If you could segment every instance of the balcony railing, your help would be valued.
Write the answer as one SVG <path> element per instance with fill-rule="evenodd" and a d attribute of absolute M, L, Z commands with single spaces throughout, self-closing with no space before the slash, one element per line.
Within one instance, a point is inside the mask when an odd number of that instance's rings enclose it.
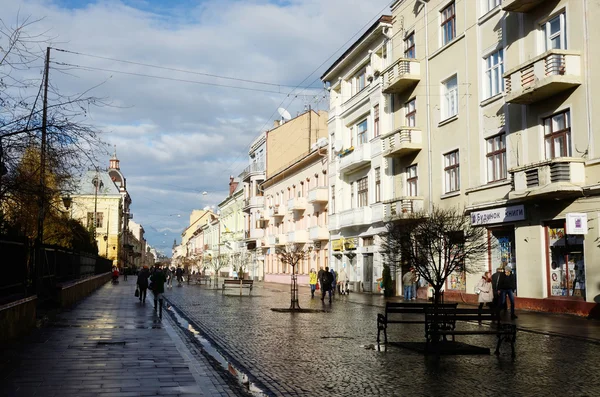
<path fill-rule="evenodd" d="M 581 57 L 578 51 L 550 50 L 509 71 L 504 74 L 506 95 L 505 99 L 507 103 L 522 104 L 529 104 L 541 101 L 564 91 L 578 86 L 582 83 L 581 72 Z"/>
<path fill-rule="evenodd" d="M 306 210 L 307 203 L 306 198 L 302 197 L 297 197 L 288 200 L 288 206 L 287 204 L 288 211 L 302 211 Z"/>
<path fill-rule="evenodd" d="M 264 233 L 265 233 L 264 229 L 251 228 L 250 230 L 246 230 L 245 233 L 245 239 L 250 240 L 256 240 L 261 239 L 264 237 Z"/>
<path fill-rule="evenodd" d="M 253 208 L 260 208 L 264 207 L 264 196 L 254 196 L 245 199 L 244 202 L 243 210 L 247 212 L 248 211 Z"/>
<path fill-rule="evenodd" d="M 340 159 L 339 168 L 340 172 L 345 173 L 349 173 L 361 168 L 371 163 L 371 148 L 369 143 L 365 143 L 357 147 L 354 147 L 352 151 L 347 153 Z"/>
<path fill-rule="evenodd" d="M 264 240 L 266 240 L 266 244 L 271 247 L 274 247 L 276 244 L 277 240 L 277 236 L 275 235 L 270 235 Z"/>
<path fill-rule="evenodd" d="M 287 244 L 287 234 L 283 233 L 285 234 L 278 234 L 275 238 L 275 246 L 285 246 L 283 245 Z"/>
<path fill-rule="evenodd" d="M 263 162 L 256 162 L 258 163 L 253 163 L 249 165 L 249 166 L 245 168 L 241 175 L 241 180 L 245 181 L 252 176 L 253 176 L 266 173 L 265 172 L 265 163 Z"/>
<path fill-rule="evenodd" d="M 276 205 L 269 209 L 269 215 L 272 217 L 284 217 L 286 214 L 286 206 L 282 205 Z"/>
<path fill-rule="evenodd" d="M 308 202 L 311 203 L 327 203 L 328 201 L 328 188 L 326 187 L 317 187 L 315 188 L 314 188 L 308 192 Z"/>
<path fill-rule="evenodd" d="M 400 93 L 417 84 L 421 80 L 420 67 L 420 62 L 414 59 L 400 59 L 393 64 L 382 71 L 383 83 L 382 91 L 387 94 L 396 93 Z"/>
<path fill-rule="evenodd" d="M 504 11 L 524 13 L 531 11 L 540 4 L 544 2 L 544 0 L 503 0 L 502 4 L 502 8 Z"/>
<path fill-rule="evenodd" d="M 371 208 L 367 206 L 364 207 L 356 208 L 338 213 L 339 217 L 339 228 L 342 228 L 354 226 L 368 225 L 371 224 Z"/>
<path fill-rule="evenodd" d="M 327 228 L 326 227 L 318 226 L 314 226 L 309 228 L 309 239 L 313 241 L 322 241 L 329 240 L 329 232 Z"/>
<path fill-rule="evenodd" d="M 509 170 L 512 176 L 513 184 L 513 189 L 509 194 L 509 199 L 539 198 L 541 195 L 557 198 L 568 196 L 575 194 L 581 194 L 585 181 L 585 159 L 577 158 L 563 157 L 526 165 Z"/>
<path fill-rule="evenodd" d="M 306 230 L 295 230 L 297 231 L 288 232 L 287 238 L 287 242 L 290 243 L 296 243 L 300 244 L 307 243 L 308 241 L 308 231 Z"/>
<path fill-rule="evenodd" d="M 422 148 L 422 134 L 421 130 L 410 127 L 402 127 L 386 135 L 381 138 L 382 148 L 382 152 L 385 157 L 402 156 L 420 151 Z"/>
<path fill-rule="evenodd" d="M 390 220 L 401 219 L 415 213 L 422 212 L 424 209 L 424 199 L 420 197 L 400 197 L 384 202 L 384 220 Z"/>

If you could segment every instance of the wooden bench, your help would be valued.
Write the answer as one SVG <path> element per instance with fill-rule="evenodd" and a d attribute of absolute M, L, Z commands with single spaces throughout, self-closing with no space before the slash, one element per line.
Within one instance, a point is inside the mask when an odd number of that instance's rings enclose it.
<path fill-rule="evenodd" d="M 252 291 L 253 285 L 253 280 L 245 279 L 240 280 L 230 279 L 226 279 L 223 281 L 222 288 L 222 292 L 224 293 L 226 287 L 245 288 L 249 288 L 249 293 L 253 292 Z"/>
<path fill-rule="evenodd" d="M 377 315 L 377 327 L 378 331 L 377 336 L 377 343 L 380 344 L 380 334 L 383 330 L 385 344 L 387 344 L 387 325 L 393 323 L 416 324 L 425 324 L 425 314 L 427 308 L 433 307 L 433 304 L 429 303 L 405 302 L 386 302 L 385 313 Z M 408 319 L 390 317 L 390 314 L 411 314 L 418 315 L 421 317 Z M 456 308 L 458 303 L 443 303 L 438 305 L 439 307 Z"/>
<path fill-rule="evenodd" d="M 514 346 L 516 339 L 516 324 L 504 324 L 500 323 L 499 312 L 494 309 L 457 308 L 431 307 L 426 310 L 425 319 L 425 325 L 426 347 L 428 349 L 430 343 L 438 343 L 442 337 L 445 341 L 447 336 L 452 336 L 452 341 L 455 341 L 455 335 L 494 335 L 498 338 L 495 353 L 498 356 L 500 347 L 503 341 L 510 342 L 512 355 L 514 358 L 515 354 Z M 456 330 L 456 321 L 478 322 L 480 325 L 482 321 L 490 322 L 490 327 L 468 330 Z"/>
<path fill-rule="evenodd" d="M 203 285 L 201 284 L 207 285 L 211 285 L 212 281 L 211 276 L 207 275 L 198 275 L 200 276 L 196 276 L 196 284 L 198 284 Z"/>

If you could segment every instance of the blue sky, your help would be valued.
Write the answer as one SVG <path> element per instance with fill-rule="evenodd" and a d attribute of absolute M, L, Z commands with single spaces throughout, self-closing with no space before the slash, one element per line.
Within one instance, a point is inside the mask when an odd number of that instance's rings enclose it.
<path fill-rule="evenodd" d="M 136 222 L 144 225 L 149 243 L 169 252 L 173 239 L 179 240 L 191 210 L 216 205 L 226 197 L 230 175 L 237 176 L 248 163 L 247 151 L 250 144 L 260 132 L 271 127 L 279 106 L 286 107 L 294 116 L 310 103 L 314 109 L 328 109 L 325 90 L 303 88 L 309 84 L 321 88 L 319 76 L 339 55 L 341 46 L 384 10 L 389 14 L 389 0 L 292 0 L 288 1 L 188 0 L 119 0 L 97 1 L 55 0 L 0 0 L 3 20 L 14 21 L 17 15 L 43 18 L 34 28 L 51 36 L 53 46 L 85 54 L 196 72 L 294 86 L 306 79 L 304 84 L 290 96 L 284 95 L 292 88 L 260 85 L 187 73 L 164 70 L 81 55 L 53 52 L 53 61 L 77 65 L 64 74 L 51 69 L 52 82 L 64 93 L 78 93 L 97 86 L 91 94 L 108 100 L 110 106 L 91 109 L 88 120 L 103 131 L 103 138 L 110 146 L 99 166 L 107 167 L 112 145 L 116 145 L 122 171 L 126 176 Z M 240 87 L 280 91 L 284 94 L 244 90 Z M 225 88 L 201 83 L 231 85 L 235 88 Z M 329 58 L 316 73 L 309 74 Z"/>

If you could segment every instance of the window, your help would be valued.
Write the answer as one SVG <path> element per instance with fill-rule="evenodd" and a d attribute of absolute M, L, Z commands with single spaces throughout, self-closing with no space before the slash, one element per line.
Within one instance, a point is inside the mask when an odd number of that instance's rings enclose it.
<path fill-rule="evenodd" d="M 406 126 L 411 127 L 415 127 L 416 125 L 416 99 L 413 99 L 405 104 L 406 120 Z"/>
<path fill-rule="evenodd" d="M 549 159 L 560 157 L 569 157 L 571 154 L 570 145 L 571 147 L 570 138 L 571 133 L 570 124 L 570 111 L 565 111 L 544 119 L 545 148 L 546 154 L 546 158 Z"/>
<path fill-rule="evenodd" d="M 96 228 L 102 228 L 103 226 L 103 213 L 101 212 L 97 212 L 96 215 Z M 94 212 L 88 212 L 87 215 L 87 227 L 89 228 L 93 227 L 94 221 Z"/>
<path fill-rule="evenodd" d="M 415 45 L 415 41 L 414 32 L 412 32 L 412 33 L 408 35 L 404 41 L 404 45 L 405 49 L 404 54 L 404 58 L 410 59 L 414 59 L 416 58 Z"/>
<path fill-rule="evenodd" d="M 505 140 L 506 136 L 503 132 L 502 134 L 486 139 L 487 162 L 488 182 L 492 182 L 507 179 L 506 153 L 506 147 Z"/>
<path fill-rule="evenodd" d="M 367 120 L 363 121 L 357 125 L 357 140 L 359 145 L 363 144 L 368 142 L 367 125 Z"/>
<path fill-rule="evenodd" d="M 363 246 L 373 246 L 374 244 L 374 237 L 372 236 L 368 236 L 370 237 L 364 237 L 362 238 L 363 242 Z"/>
<path fill-rule="evenodd" d="M 459 151 L 458 150 L 451 152 L 444 155 L 444 167 L 445 179 L 445 193 L 449 193 L 457 191 L 460 189 L 460 182 L 459 159 Z"/>
<path fill-rule="evenodd" d="M 377 167 L 376 169 L 375 167 L 375 202 L 377 203 L 381 201 L 381 177 L 380 172 L 381 168 Z"/>
<path fill-rule="evenodd" d="M 442 83 L 444 93 L 443 108 L 442 110 L 443 114 L 443 119 L 447 119 L 454 116 L 458 114 L 458 88 L 457 77 L 456 75 Z"/>
<path fill-rule="evenodd" d="M 351 182 L 350 185 L 351 201 L 350 199 L 351 204 L 351 208 L 355 208 L 354 197 L 354 182 Z"/>
<path fill-rule="evenodd" d="M 485 60 L 485 75 L 486 80 L 485 84 L 487 89 L 486 98 L 494 96 L 504 91 L 504 81 L 502 76 L 504 72 L 503 55 L 503 49 L 501 49 L 489 55 Z"/>
<path fill-rule="evenodd" d="M 364 69 L 357 73 L 353 79 L 352 83 L 353 87 L 353 95 L 358 93 L 364 89 L 366 85 L 366 69 Z"/>
<path fill-rule="evenodd" d="M 441 16 L 442 40 L 442 46 L 445 45 L 451 41 L 456 37 L 455 12 L 455 3 L 453 2 L 441 12 Z"/>
<path fill-rule="evenodd" d="M 374 123 L 373 127 L 374 131 L 374 137 L 378 137 L 379 135 L 379 105 L 375 105 L 373 109 L 374 117 Z"/>
<path fill-rule="evenodd" d="M 560 49 L 567 50 L 566 33 L 566 16 L 564 12 L 545 23 L 542 27 L 544 32 L 546 47 L 546 51 L 553 49 Z"/>
<path fill-rule="evenodd" d="M 332 214 L 336 213 L 335 212 L 335 185 L 332 185 L 331 188 L 331 198 L 330 209 Z"/>
<path fill-rule="evenodd" d="M 483 14 L 485 14 L 490 11 L 491 11 L 500 5 L 502 0 L 483 0 Z"/>
<path fill-rule="evenodd" d="M 357 181 L 358 195 L 358 207 L 363 207 L 368 205 L 368 177 L 363 177 Z"/>
<path fill-rule="evenodd" d="M 406 168 L 407 180 L 407 196 L 412 197 L 418 196 L 418 182 L 417 165 L 413 165 Z"/>

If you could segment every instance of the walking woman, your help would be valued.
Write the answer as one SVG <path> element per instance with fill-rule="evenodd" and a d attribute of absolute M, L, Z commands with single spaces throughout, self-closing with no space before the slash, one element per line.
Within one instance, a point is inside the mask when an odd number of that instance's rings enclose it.
<path fill-rule="evenodd" d="M 492 281 L 489 272 L 485 272 L 481 279 L 479 281 L 475 288 L 475 293 L 478 294 L 479 309 L 481 310 L 484 305 L 491 307 L 491 303 L 493 300 L 493 294 Z"/>
<path fill-rule="evenodd" d="M 309 282 L 311 293 L 311 298 L 314 298 L 314 295 L 316 290 L 317 278 L 317 274 L 314 268 L 310 270 L 309 277 Z"/>

